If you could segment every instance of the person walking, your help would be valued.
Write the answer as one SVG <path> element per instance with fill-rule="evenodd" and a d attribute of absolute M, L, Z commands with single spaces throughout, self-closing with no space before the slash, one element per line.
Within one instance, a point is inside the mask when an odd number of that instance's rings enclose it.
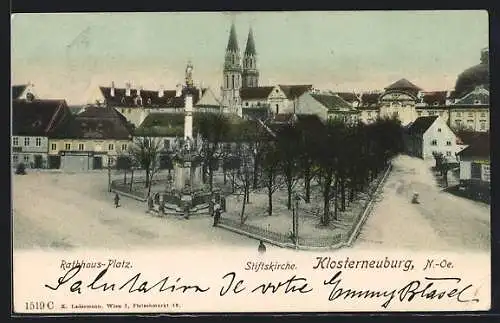
<path fill-rule="evenodd" d="M 121 205 L 119 205 L 120 198 L 118 194 L 119 193 L 116 193 L 114 199 L 115 208 L 117 208 Z"/>
<path fill-rule="evenodd" d="M 258 247 L 258 252 L 262 254 L 266 252 L 266 246 L 265 246 L 263 241 L 261 240 Z"/>
<path fill-rule="evenodd" d="M 221 210 L 218 204 L 217 203 L 214 207 L 214 221 L 213 225 L 214 227 L 217 226 L 220 220 L 221 214 Z"/>

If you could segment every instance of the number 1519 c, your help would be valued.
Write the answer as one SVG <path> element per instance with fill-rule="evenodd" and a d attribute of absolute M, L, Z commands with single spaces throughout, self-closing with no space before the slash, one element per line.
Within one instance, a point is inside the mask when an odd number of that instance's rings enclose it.
<path fill-rule="evenodd" d="M 51 310 L 54 309 L 54 302 L 52 301 L 45 302 L 43 301 L 32 301 L 28 302 L 25 302 L 25 309 L 28 310 L 42 310 L 47 309 Z"/>

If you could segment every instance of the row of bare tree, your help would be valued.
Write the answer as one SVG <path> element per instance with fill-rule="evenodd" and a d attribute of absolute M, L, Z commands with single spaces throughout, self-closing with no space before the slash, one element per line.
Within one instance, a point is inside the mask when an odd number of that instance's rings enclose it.
<path fill-rule="evenodd" d="M 280 189 L 287 189 L 287 207 L 291 210 L 294 192 L 299 193 L 308 204 L 311 200 L 311 187 L 314 182 L 320 185 L 323 200 L 323 210 L 320 221 L 322 225 L 328 225 L 332 218 L 337 219 L 338 211 L 344 211 L 347 205 L 355 199 L 356 193 L 363 191 L 378 174 L 384 170 L 391 157 L 400 152 L 403 147 L 401 124 L 397 119 L 379 119 L 368 125 L 362 123 L 350 124 L 334 119 L 325 123 L 313 116 L 299 116 L 291 123 L 264 126 L 258 122 L 251 121 L 234 123 L 225 115 L 206 113 L 198 120 L 196 130 L 200 140 L 199 153 L 203 161 L 203 180 L 212 190 L 214 185 L 214 175 L 222 164 L 225 184 L 230 179 L 233 192 L 243 196 L 241 214 L 241 222 L 246 220 L 245 208 L 249 200 L 251 190 L 264 189 L 268 197 L 268 215 L 273 215 L 273 194 Z M 137 137 L 130 150 L 133 163 L 146 171 L 146 187 L 151 187 L 150 183 L 155 173 L 160 169 L 159 156 L 165 154 L 158 139 L 154 137 Z M 163 164 L 171 168 L 171 163 Z"/>

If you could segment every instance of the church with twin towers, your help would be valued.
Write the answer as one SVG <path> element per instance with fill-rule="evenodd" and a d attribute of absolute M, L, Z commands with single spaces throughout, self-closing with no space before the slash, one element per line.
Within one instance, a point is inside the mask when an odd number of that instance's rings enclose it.
<path fill-rule="evenodd" d="M 252 28 L 249 30 L 245 49 L 242 58 L 241 56 L 237 38 L 235 25 L 232 22 L 225 56 L 223 70 L 223 80 L 221 88 L 221 97 L 223 106 L 228 108 L 232 112 L 240 111 L 242 103 L 240 94 L 241 88 L 255 88 L 259 86 L 259 72 L 257 66 L 257 56 Z"/>

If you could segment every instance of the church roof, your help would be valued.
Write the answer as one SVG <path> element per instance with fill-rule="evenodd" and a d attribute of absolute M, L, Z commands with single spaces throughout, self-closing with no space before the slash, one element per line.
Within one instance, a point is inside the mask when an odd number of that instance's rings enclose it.
<path fill-rule="evenodd" d="M 254 41 L 253 34 L 253 30 L 250 28 L 246 45 L 245 54 L 250 55 L 256 55 L 255 43 Z"/>
<path fill-rule="evenodd" d="M 385 90 L 408 90 L 417 91 L 417 92 L 421 90 L 421 88 L 420 88 L 406 79 L 404 78 L 403 78 L 399 80 L 386 87 Z"/>
<path fill-rule="evenodd" d="M 263 86 L 259 87 L 250 87 L 242 88 L 240 91 L 240 96 L 242 100 L 267 99 L 271 92 L 274 88 L 273 86 Z"/>
<path fill-rule="evenodd" d="M 236 31 L 234 23 L 231 26 L 229 40 L 228 39 L 228 44 L 226 50 L 229 51 L 239 51 L 239 47 L 238 45 Z"/>

